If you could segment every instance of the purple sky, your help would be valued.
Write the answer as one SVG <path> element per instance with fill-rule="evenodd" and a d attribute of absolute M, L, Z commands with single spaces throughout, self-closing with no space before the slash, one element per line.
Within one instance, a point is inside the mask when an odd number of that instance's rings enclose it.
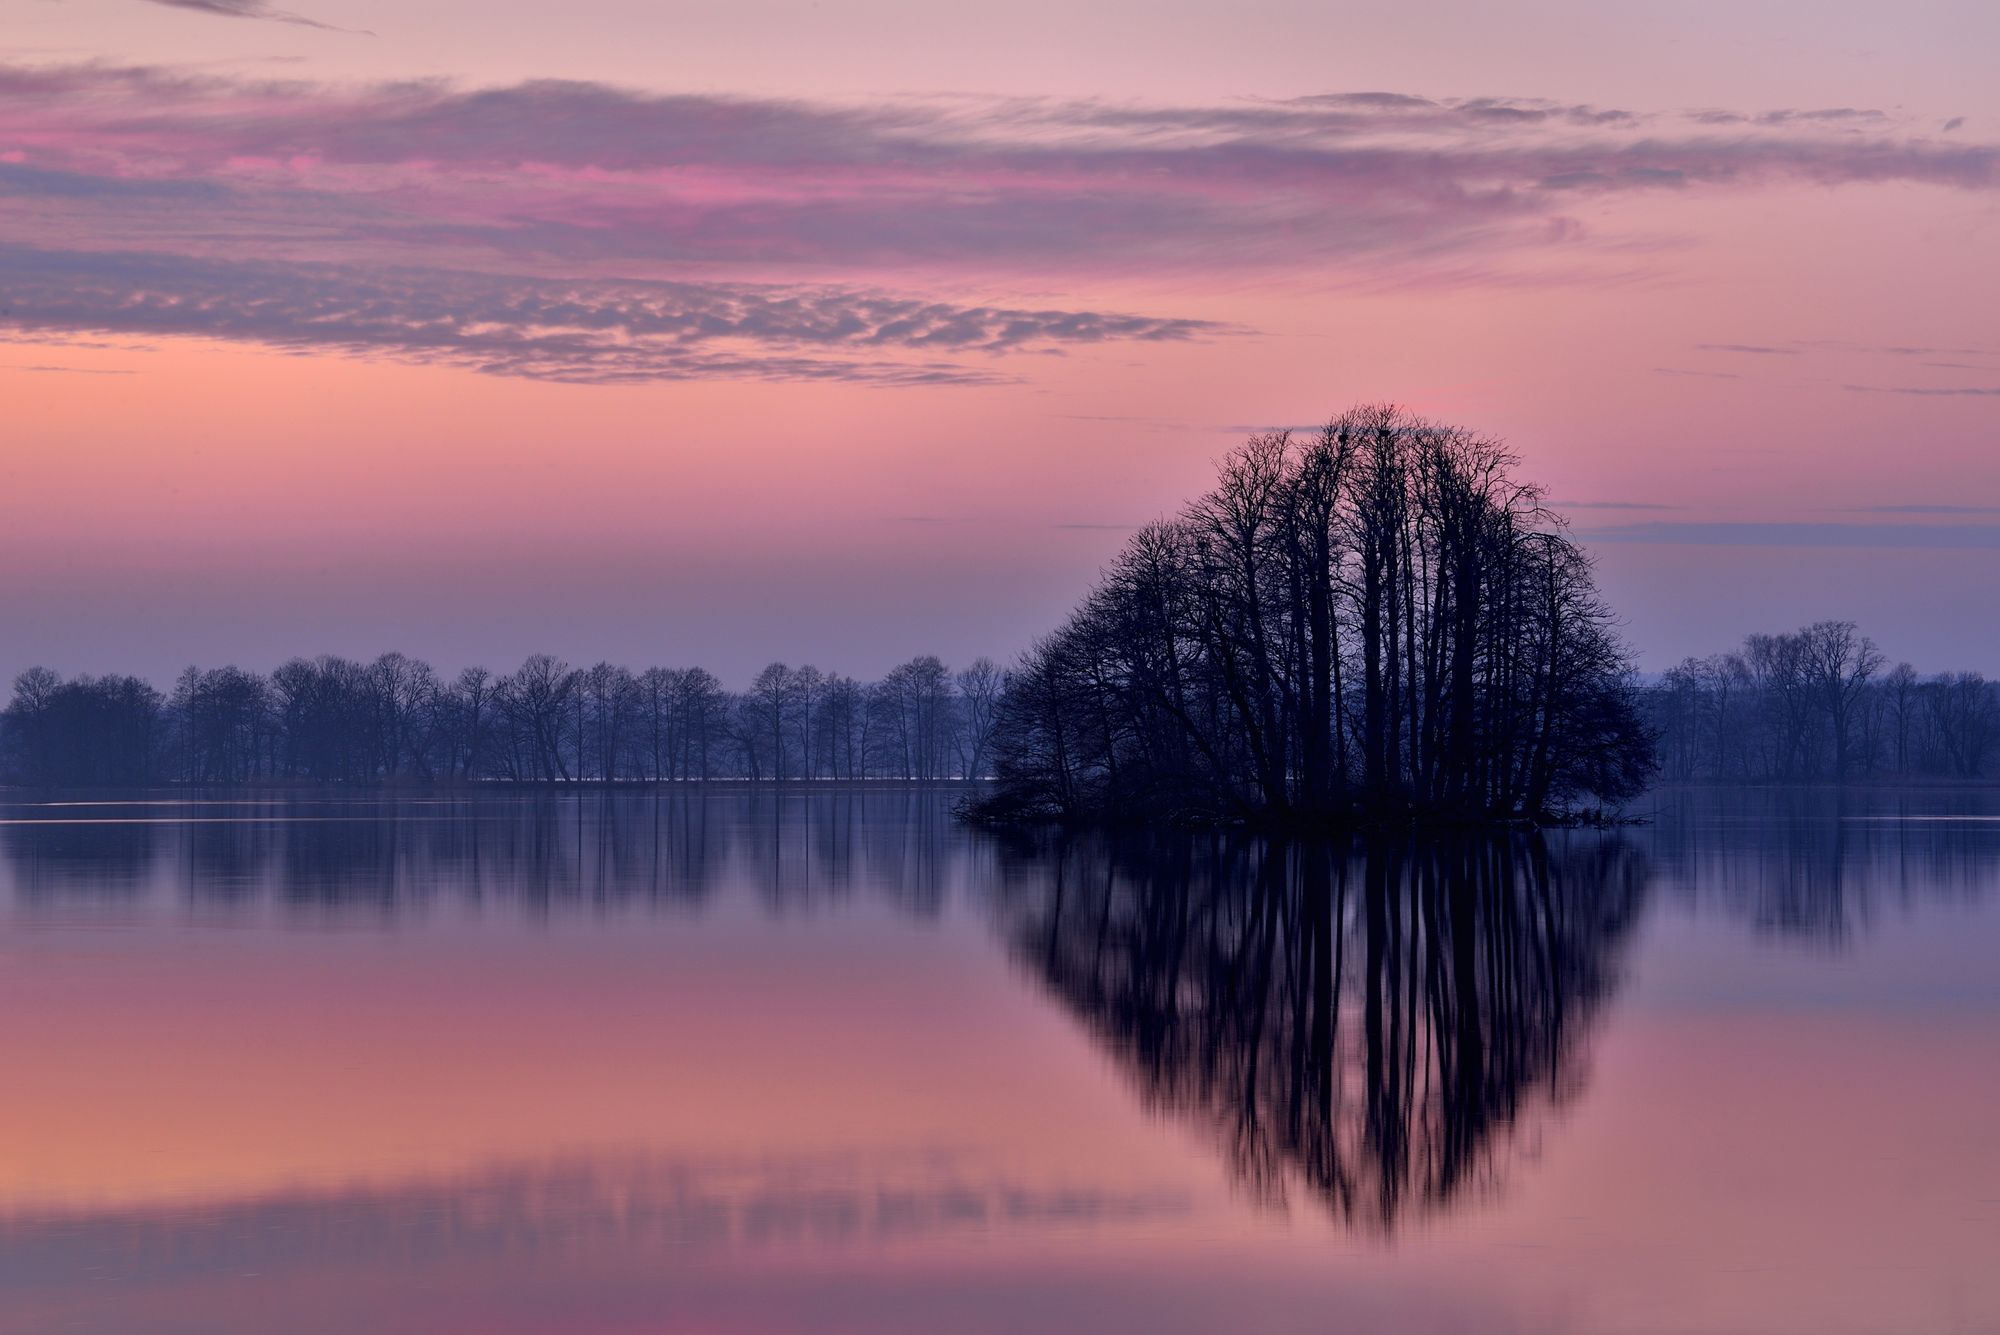
<path fill-rule="evenodd" d="M 1647 668 L 1823 616 L 1857 618 L 1896 658 L 2000 672 L 1990 593 L 2000 572 L 2000 98 L 1990 74 L 2000 15 L 1991 4 L 1509 5 L 847 5 L 187 0 L 0 0 L 0 393 L 0 671 L 135 669 L 165 680 L 186 663 L 403 648 L 449 667 L 551 649 L 575 660 L 706 663 L 737 681 L 774 656 L 870 675 L 915 652 L 1008 658 L 1072 604 L 1127 531 L 1199 490 L 1234 437 L 1384 398 L 1504 436 L 1571 515 Z"/>

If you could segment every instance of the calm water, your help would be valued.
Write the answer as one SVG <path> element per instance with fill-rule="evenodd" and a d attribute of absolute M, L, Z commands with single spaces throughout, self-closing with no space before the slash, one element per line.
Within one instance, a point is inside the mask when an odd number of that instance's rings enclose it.
<path fill-rule="evenodd" d="M 2000 793 L 1664 795 L 1652 825 L 1612 834 L 1339 846 L 1203 837 L 1006 841 L 955 826 L 942 797 L 918 794 L 353 800 L 283 796 L 0 807 L 0 1332 L 219 1332 L 1813 1332 L 2000 1332 Z"/>

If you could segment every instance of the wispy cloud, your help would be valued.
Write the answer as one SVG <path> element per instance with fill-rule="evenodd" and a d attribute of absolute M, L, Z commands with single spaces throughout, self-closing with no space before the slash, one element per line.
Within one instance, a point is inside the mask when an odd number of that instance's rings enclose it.
<path fill-rule="evenodd" d="M 1853 507 L 1852 513 L 1882 514 L 1971 515 L 2000 514 L 2000 505 L 1980 505 L 1925 503 L 1887 504 Z"/>
<path fill-rule="evenodd" d="M 2000 549 L 2000 524 L 1968 523 L 1939 524 L 1788 521 L 1692 522 L 1654 521 L 1572 530 L 1573 536 L 1589 542 L 1704 546 L 1847 548 L 1900 548 L 1966 550 Z"/>
<path fill-rule="evenodd" d="M 1850 383 L 1842 386 L 1845 390 L 1853 392 L 1887 394 L 1922 397 L 1973 397 L 1977 398 L 2000 397 L 2000 386 L 1885 386 Z"/>
<path fill-rule="evenodd" d="M 1569 214 L 1579 202 L 1666 191 L 1743 191 L 1771 185 L 1907 182 L 1980 192 L 2000 186 L 2000 146 L 1920 135 L 1884 113 L 1852 108 L 1746 113 L 1652 113 L 1530 99 L 1438 99 L 1381 91 L 1182 107 L 1049 99 L 907 98 L 838 103 L 638 92 L 595 83 L 547 80 L 479 90 L 426 81 L 360 87 L 257 82 L 160 67 L 0 65 L 0 241 L 33 249 L 47 266 L 96 276 L 68 299 L 42 284 L 30 305 L 0 310 L 0 325 L 34 319 L 38 329 L 170 331 L 177 318 L 217 336 L 457 360 L 506 373 L 595 380 L 630 375 L 759 373 L 749 356 L 690 352 L 693 334 L 675 332 L 676 353 L 625 348 L 614 335 L 545 336 L 525 317 L 415 331 L 403 317 L 477 285 L 483 295 L 533 283 L 832 285 L 928 311 L 908 330 L 892 315 L 858 316 L 843 345 L 968 353 L 1219 332 L 1193 321 L 1116 315 L 992 309 L 964 295 L 1083 286 L 1112 277 L 1262 269 L 1383 283 L 1399 280 L 1540 282 L 1631 259 L 1618 237 L 1593 238 Z M 238 17 L 302 19 L 254 0 L 154 0 Z M 168 310 L 157 292 L 108 281 L 142 272 L 193 285 Z M 759 314 L 728 334 L 753 343 L 770 302 L 752 301 Z M 348 299 L 365 290 L 390 311 L 378 320 Z M 338 279 L 270 267 L 332 263 Z M 789 325 L 775 341 L 814 343 Z M 786 373 L 820 374 L 811 358 Z"/>
<path fill-rule="evenodd" d="M 1201 322 L 1088 312 L 959 306 L 834 287 L 537 279 L 437 269 L 366 270 L 348 266 L 219 260 L 152 253 L 51 251 L 0 245 L 0 317 L 18 329 L 228 339 L 294 350 L 324 350 L 461 366 L 489 373 L 582 383 L 609 383 L 698 378 L 834 379 L 883 384 L 975 383 L 995 379 L 994 372 L 950 362 L 893 358 L 884 353 L 995 353 L 1125 339 L 1183 340 L 1211 329 Z"/>
<path fill-rule="evenodd" d="M 29 165 L 125 180 L 201 180 L 237 187 L 240 207 L 309 189 L 364 207 L 373 244 L 480 245 L 521 255 L 676 262 L 1077 262 L 1295 264 L 1305 255 L 1378 256 L 1446 246 L 1512 249 L 1550 245 L 1549 221 L 1575 196 L 1774 183 L 1916 181 L 1976 190 L 2000 185 L 2000 147 L 1877 133 L 1829 136 L 1808 119 L 1719 136 L 1628 113 L 1546 103 L 1474 99 L 1451 102 L 1377 94 L 1181 107 L 1022 99 L 887 100 L 857 105 L 636 92 L 592 83 L 542 81 L 476 91 L 418 82 L 359 89 L 237 82 L 160 68 L 0 67 L 0 105 Z M 1273 242 L 1267 250 L 1217 242 Z"/>
<path fill-rule="evenodd" d="M 1326 423 L 1302 422 L 1285 423 L 1242 423 L 1222 424 L 1212 428 L 1217 432 L 1230 435 L 1257 435 L 1270 433 L 1319 434 L 1323 429 Z"/>
<path fill-rule="evenodd" d="M 2000 368 L 1988 363 L 1936 359 L 1944 357 L 1971 357 L 1988 358 L 1999 356 L 1991 348 L 1910 344 L 1865 344 L 1834 340 L 1794 340 L 1780 343 L 1703 342 L 1692 346 L 1698 352 L 1763 357 L 1835 356 L 1848 358 L 1867 357 L 1934 370 L 1987 374 Z M 2000 388 L 1986 385 L 1882 385 L 1857 382 L 1846 382 L 1841 387 L 1850 392 L 1892 394 L 1919 397 L 1967 397 L 1980 398 L 2000 396 Z M 1694 368 L 1655 367 L 1656 374 L 1734 379 L 1742 378 L 1738 373 Z"/>
<path fill-rule="evenodd" d="M 275 8 L 264 0 L 148 0 L 149 3 L 218 16 L 269 21 L 339 32 L 351 32 L 362 31 L 340 28 L 296 13 Z"/>
<path fill-rule="evenodd" d="M 223 203 L 231 193 L 221 185 L 205 180 L 186 180 L 115 176 L 27 166 L 0 160 L 0 200 L 12 198 L 44 201 L 170 201 Z"/>
<path fill-rule="evenodd" d="M 69 374 L 107 376 L 119 376 L 136 374 L 133 370 L 126 368 L 98 368 L 78 367 L 55 364 L 12 364 L 0 368 L 10 370 L 32 373 L 53 374 Z"/>
<path fill-rule="evenodd" d="M 1940 346 L 1901 344 L 1868 344 L 1837 340 L 1805 340 L 1792 345 L 1805 349 L 1875 355 L 1893 358 L 1918 358 L 1948 356 L 2000 356 L 2000 350 L 1977 346 Z"/>
<path fill-rule="evenodd" d="M 1554 508 L 1561 510 L 1608 510 L 1631 511 L 1659 511 L 1677 509 L 1681 507 L 1658 503 L 1615 500 L 1555 500 L 1548 503 Z"/>

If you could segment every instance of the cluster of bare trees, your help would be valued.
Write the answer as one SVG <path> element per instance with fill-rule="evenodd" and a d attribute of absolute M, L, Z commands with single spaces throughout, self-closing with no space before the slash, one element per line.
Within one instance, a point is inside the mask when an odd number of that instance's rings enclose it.
<path fill-rule="evenodd" d="M 703 668 L 630 670 L 607 663 L 576 669 L 546 655 L 531 656 L 511 675 L 470 667 L 447 681 L 421 660 L 390 652 L 367 664 L 333 656 L 291 660 L 266 676 L 234 667 L 186 670 L 168 696 L 135 677 L 62 677 L 41 667 L 22 674 L 0 722 L 0 777 L 41 785 L 226 784 L 278 779 L 330 782 L 514 780 L 536 782 L 845 779 L 935 780 L 985 776 L 1003 674 L 986 658 L 954 674 L 934 656 L 914 658 L 873 684 L 806 666 L 770 665 L 739 695 Z"/>
<path fill-rule="evenodd" d="M 1851 621 L 1822 621 L 1788 634 L 1750 635 L 1738 651 L 1682 661 L 1648 695 L 1649 712 L 1659 734 L 1662 771 L 1670 779 L 1738 781 L 1847 781 L 1913 777 L 1982 778 L 2000 749 L 2000 687 L 1974 671 L 1923 677 L 1907 662 L 1889 668 L 1885 656 Z"/>
<path fill-rule="evenodd" d="M 994 816 L 1331 815 L 1417 810 L 1475 819 L 1542 815 L 1587 793 L 1614 802 L 1639 791 L 1652 771 L 1650 738 L 1637 713 L 1629 666 L 1583 554 L 1563 536 L 1536 488 L 1512 479 L 1513 455 L 1475 434 L 1380 407 L 1353 410 L 1305 441 L 1286 433 L 1255 436 L 1224 461 L 1218 486 L 1174 518 L 1141 529 L 1068 623 L 1035 647 L 1008 685 L 996 735 Z"/>

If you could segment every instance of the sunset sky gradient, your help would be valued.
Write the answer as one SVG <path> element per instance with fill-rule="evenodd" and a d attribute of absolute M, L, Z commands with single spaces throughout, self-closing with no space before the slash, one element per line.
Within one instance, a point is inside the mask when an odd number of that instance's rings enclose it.
<path fill-rule="evenodd" d="M 1359 400 L 1390 400 L 1505 437 L 1600 558 L 1601 579 L 1646 669 L 1820 617 L 1850 617 L 1919 667 L 1996 669 L 1991 596 L 2000 563 L 2000 93 L 2000 9 L 1985 3 L 1610 6 L 1573 0 L 1511 4 L 853 4 L 315 0 L 0 0 L 0 669 L 137 670 L 163 683 L 186 664 L 403 649 L 449 669 L 549 649 L 575 661 L 707 664 L 735 685 L 772 657 L 871 675 L 916 652 L 1009 658 L 1059 618 L 1133 526 L 1176 508 L 1245 431 L 1314 422 Z"/>

